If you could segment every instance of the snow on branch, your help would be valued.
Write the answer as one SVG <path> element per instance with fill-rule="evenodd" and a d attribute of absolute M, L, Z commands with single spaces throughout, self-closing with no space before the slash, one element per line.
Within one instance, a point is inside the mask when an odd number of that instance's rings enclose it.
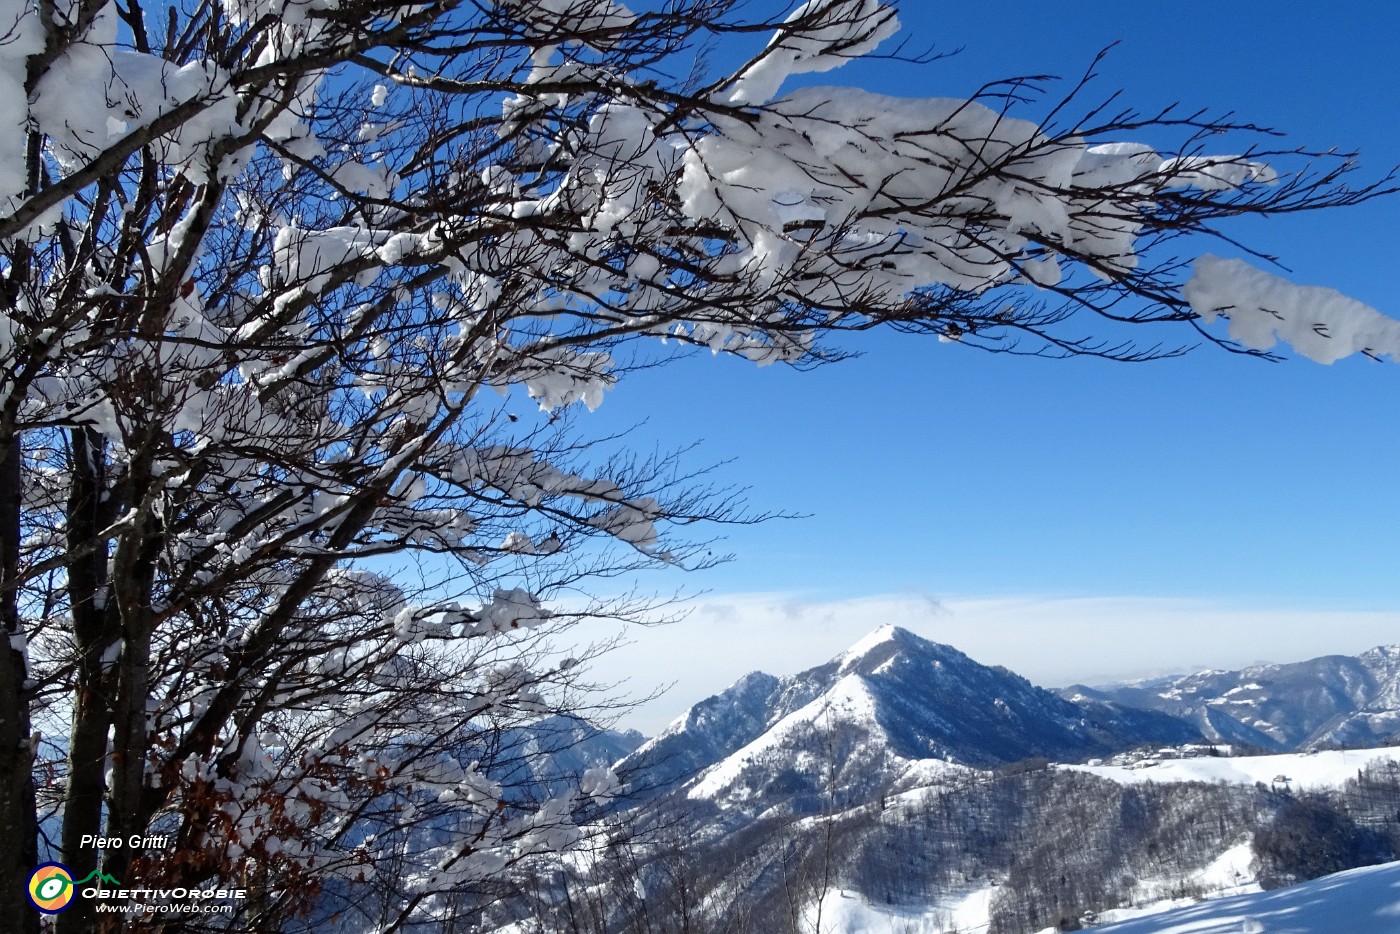
<path fill-rule="evenodd" d="M 1195 261 L 1193 274 L 1182 290 L 1192 307 L 1208 324 L 1220 316 L 1229 320 L 1229 338 L 1259 352 L 1270 350 L 1280 339 L 1307 358 L 1326 365 L 1356 353 L 1400 361 L 1400 322 L 1361 302 L 1326 287 L 1296 285 L 1238 260 L 1206 255 Z"/>

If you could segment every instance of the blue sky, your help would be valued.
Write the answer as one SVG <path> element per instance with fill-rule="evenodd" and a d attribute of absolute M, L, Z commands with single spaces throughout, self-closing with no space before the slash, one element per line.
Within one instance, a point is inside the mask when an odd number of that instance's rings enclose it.
<path fill-rule="evenodd" d="M 634 668 L 644 655 L 652 682 L 678 680 L 676 691 L 633 722 L 647 730 L 753 667 L 784 674 L 818 662 L 893 614 L 911 628 L 1047 683 L 1342 652 L 1400 638 L 1400 367 L 1358 359 L 1325 367 L 1298 358 L 1274 365 L 1203 347 L 1186 358 L 1139 365 L 1016 358 L 891 334 L 867 336 L 850 345 L 862 358 L 808 373 L 701 357 L 628 378 L 579 427 L 591 433 L 650 419 L 634 436 L 643 447 L 701 443 L 692 462 L 728 461 L 716 479 L 744 487 L 754 509 L 809 513 L 809 517 L 728 532 L 732 563 L 694 576 L 645 576 L 640 586 L 710 591 L 709 607 L 675 629 L 641 634 L 636 648 L 601 669 L 607 676 Z M 819 78 L 907 96 L 966 96 L 987 80 L 1019 74 L 1079 75 L 1098 49 L 1118 40 L 1086 102 L 1123 88 L 1123 102 L 1147 111 L 1179 100 L 1286 130 L 1292 144 L 1359 150 L 1369 178 L 1400 162 L 1400 96 L 1393 56 L 1400 6 L 1388 3 L 1242 3 L 1215 8 L 1092 2 L 999 2 L 906 4 L 901 16 L 909 42 L 961 53 L 923 66 L 863 61 Z M 1400 198 L 1326 215 L 1294 216 L 1232 228 L 1252 245 L 1281 255 L 1294 282 L 1332 286 L 1387 313 L 1400 314 L 1400 251 L 1394 229 Z"/>

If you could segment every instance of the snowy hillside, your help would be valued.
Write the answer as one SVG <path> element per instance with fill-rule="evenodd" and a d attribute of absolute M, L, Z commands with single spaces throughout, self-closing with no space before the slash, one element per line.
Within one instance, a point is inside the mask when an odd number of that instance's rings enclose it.
<path fill-rule="evenodd" d="M 620 774 L 637 777 L 632 786 L 633 796 L 644 797 L 670 789 L 757 738 L 767 726 L 773 701 L 781 685 L 778 678 L 762 672 L 751 672 L 727 689 L 696 704 L 619 764 Z"/>
<path fill-rule="evenodd" d="M 965 932 L 979 932 L 987 930 L 990 901 L 995 888 L 989 886 L 966 892 L 955 893 L 928 905 L 891 906 L 874 904 L 860 893 L 843 888 L 832 892 L 823 898 L 819 920 L 822 934 L 943 934 L 950 931 Z M 818 916 L 813 911 L 800 927 L 802 934 L 817 934 Z"/>
<path fill-rule="evenodd" d="M 1285 889 L 1213 898 L 1182 905 L 1169 900 L 1148 908 L 1107 910 L 1089 929 L 1096 934 L 1400 934 L 1400 862 L 1342 872 Z M 942 899 L 933 904 L 897 907 L 873 904 L 858 892 L 840 888 L 824 898 L 820 917 L 823 934 L 946 934 L 950 932 L 983 932 L 989 927 L 989 901 L 997 887 L 993 886 Z M 804 928 L 804 934 L 814 933 L 814 920 Z M 1056 934 L 1053 926 L 1035 934 Z"/>
<path fill-rule="evenodd" d="M 1400 862 L 1341 872 L 1285 889 L 1204 901 L 1198 904 L 1092 928 L 1096 934 L 1397 934 L 1400 930 Z"/>
<path fill-rule="evenodd" d="M 1400 934 L 1400 862 L 1337 873 L 1306 883 L 1262 894 L 1254 875 L 1258 862 L 1249 841 L 1233 845 L 1179 877 L 1138 878 L 1130 896 L 1131 907 L 1108 908 L 1086 914 L 1087 929 L 1108 934 L 1393 934 Z M 938 934 L 1009 929 L 994 920 L 996 900 L 1007 896 L 1014 879 L 999 878 L 976 886 L 953 886 L 937 897 L 921 899 L 880 898 L 845 884 L 830 891 L 808 909 L 802 931 L 830 934 Z M 1400 761 L 1400 748 L 1232 758 L 1204 758 L 1163 762 L 1156 768 L 1057 766 L 1056 770 L 1105 778 L 1123 785 L 1197 783 L 1254 786 L 1261 781 L 1282 792 L 1342 788 L 1358 771 Z M 915 791 L 898 796 L 886 818 L 901 823 L 908 821 L 923 792 Z M 1074 854 L 1061 850 L 1058 859 L 1063 865 L 1074 860 Z M 1273 781 L 1286 772 L 1292 781 L 1286 783 Z M 1054 926 L 1034 933 L 1054 934 Z"/>

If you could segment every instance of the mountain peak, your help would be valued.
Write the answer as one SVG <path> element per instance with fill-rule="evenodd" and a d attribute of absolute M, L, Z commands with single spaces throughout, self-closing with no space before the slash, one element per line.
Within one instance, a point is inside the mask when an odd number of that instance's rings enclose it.
<path fill-rule="evenodd" d="M 816 770 L 825 761 L 839 761 L 841 787 L 865 788 L 875 774 L 897 762 L 946 761 L 974 767 L 990 767 L 1032 757 L 1072 760 L 1114 752 L 1145 742 L 1161 745 L 1200 739 L 1196 728 L 1167 714 L 1122 710 L 1104 703 L 1071 703 L 1003 668 L 983 665 L 951 646 L 933 642 L 896 625 L 882 625 L 830 661 L 784 678 L 753 672 L 719 694 L 698 703 L 657 737 L 619 764 L 622 771 L 648 776 L 647 794 L 664 793 L 669 788 L 686 788 L 688 797 L 742 806 L 753 813 L 788 799 L 805 801 L 823 786 Z"/>
<path fill-rule="evenodd" d="M 889 643 L 904 645 L 926 641 L 900 626 L 892 624 L 883 624 L 860 639 L 840 654 L 842 659 L 853 659 L 861 657 Z"/>
<path fill-rule="evenodd" d="M 1364 660 L 1384 661 L 1400 659 L 1400 644 L 1379 645 L 1361 653 L 1358 657 Z"/>
<path fill-rule="evenodd" d="M 833 660 L 839 671 L 845 672 L 854 670 L 863 674 L 870 674 L 883 669 L 896 658 L 906 665 L 911 664 L 920 669 L 927 666 L 940 667 L 945 663 L 956 666 L 977 664 L 955 648 L 945 644 L 934 642 L 896 625 L 886 624 L 869 633 Z"/>

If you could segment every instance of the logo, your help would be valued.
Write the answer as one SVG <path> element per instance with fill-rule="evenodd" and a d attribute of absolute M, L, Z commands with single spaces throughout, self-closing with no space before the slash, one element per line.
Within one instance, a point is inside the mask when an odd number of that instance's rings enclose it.
<path fill-rule="evenodd" d="M 27 890 L 30 901 L 40 912 L 48 914 L 57 914 L 69 907 L 74 897 L 75 884 L 69 868 L 59 863 L 48 863 L 38 867 L 31 875 L 28 884 Z"/>
<path fill-rule="evenodd" d="M 81 880 L 73 880 L 71 870 L 61 863 L 48 863 L 40 866 L 32 873 L 27 886 L 27 893 L 32 904 L 41 912 L 48 914 L 57 914 L 69 907 L 78 888 L 94 879 L 120 886 L 119 880 L 95 869 Z"/>

